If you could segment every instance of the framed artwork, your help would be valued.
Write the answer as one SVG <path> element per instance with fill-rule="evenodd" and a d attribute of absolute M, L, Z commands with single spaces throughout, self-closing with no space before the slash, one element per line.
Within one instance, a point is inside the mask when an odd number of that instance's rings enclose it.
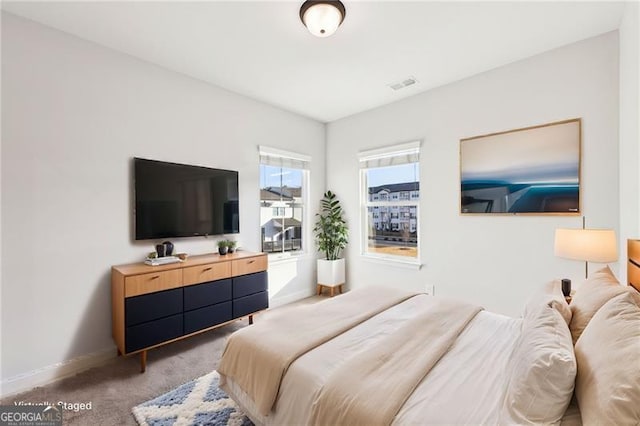
<path fill-rule="evenodd" d="M 493 214 L 580 215 L 581 118 L 535 126 L 461 139 L 460 145 L 461 194 L 460 201 L 460 211 L 462 215 Z"/>

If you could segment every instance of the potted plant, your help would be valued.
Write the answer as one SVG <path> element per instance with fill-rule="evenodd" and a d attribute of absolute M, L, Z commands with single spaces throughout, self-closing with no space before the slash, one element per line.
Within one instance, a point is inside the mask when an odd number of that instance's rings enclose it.
<path fill-rule="evenodd" d="M 314 230 L 319 251 L 324 252 L 325 259 L 317 259 L 317 280 L 318 286 L 323 286 L 330 287 L 341 286 L 345 281 L 345 259 L 340 257 L 342 251 L 346 246 L 348 242 L 348 229 L 345 221 L 343 217 L 343 211 L 340 202 L 334 193 L 327 191 L 321 200 L 321 211 L 316 214 L 317 219 Z"/>
<path fill-rule="evenodd" d="M 221 240 L 217 242 L 218 247 L 218 251 L 220 255 L 226 255 L 228 251 L 228 247 L 227 242 L 226 240 Z"/>
<path fill-rule="evenodd" d="M 227 240 L 227 245 L 228 253 L 234 253 L 236 248 L 237 242 L 232 240 Z"/>

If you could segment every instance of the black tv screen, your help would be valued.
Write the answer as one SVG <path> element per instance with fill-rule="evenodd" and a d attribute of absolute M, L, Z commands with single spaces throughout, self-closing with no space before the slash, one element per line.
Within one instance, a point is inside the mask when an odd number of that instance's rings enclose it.
<path fill-rule="evenodd" d="M 179 164 L 138 158 L 134 158 L 135 226 L 135 240 L 215 235 L 234 233 L 239 233 L 238 172 L 197 166 Z"/>

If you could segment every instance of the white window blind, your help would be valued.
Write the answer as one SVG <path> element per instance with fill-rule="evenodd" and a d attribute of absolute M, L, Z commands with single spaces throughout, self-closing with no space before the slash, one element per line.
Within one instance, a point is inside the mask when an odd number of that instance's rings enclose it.
<path fill-rule="evenodd" d="M 306 155 L 268 147 L 263 146 L 259 146 L 260 164 L 273 166 L 309 170 L 310 168 L 311 157 Z"/>
<path fill-rule="evenodd" d="M 359 152 L 358 157 L 361 169 L 392 166 L 419 162 L 420 141 L 413 142 Z"/>

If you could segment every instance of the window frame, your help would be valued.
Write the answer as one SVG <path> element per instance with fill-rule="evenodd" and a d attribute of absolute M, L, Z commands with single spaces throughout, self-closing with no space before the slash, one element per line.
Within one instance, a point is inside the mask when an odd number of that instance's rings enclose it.
<path fill-rule="evenodd" d="M 363 151 L 359 153 L 360 168 L 359 172 L 360 188 L 360 255 L 363 259 L 376 262 L 382 262 L 387 264 L 418 269 L 422 266 L 421 260 L 420 215 L 420 199 L 413 196 L 415 190 L 409 191 L 409 199 L 402 199 L 399 192 L 395 200 L 389 193 L 384 197 L 376 197 L 379 199 L 369 201 L 369 186 L 367 180 L 367 171 L 377 168 L 387 167 L 383 165 L 371 167 L 362 166 L 370 159 L 405 156 L 409 152 L 414 152 L 417 158 L 413 161 L 407 161 L 399 164 L 418 164 L 418 184 L 420 185 L 421 178 L 420 155 L 419 157 L 421 141 L 415 141 L 410 143 L 395 145 L 373 150 Z M 388 254 L 373 253 L 368 251 L 369 237 L 369 220 L 368 209 L 377 207 L 388 207 L 390 215 L 394 207 L 407 207 L 410 215 L 409 224 L 415 215 L 416 227 L 416 256 L 412 257 Z M 396 214 L 402 214 L 398 208 Z M 415 207 L 415 214 L 411 213 Z"/>

